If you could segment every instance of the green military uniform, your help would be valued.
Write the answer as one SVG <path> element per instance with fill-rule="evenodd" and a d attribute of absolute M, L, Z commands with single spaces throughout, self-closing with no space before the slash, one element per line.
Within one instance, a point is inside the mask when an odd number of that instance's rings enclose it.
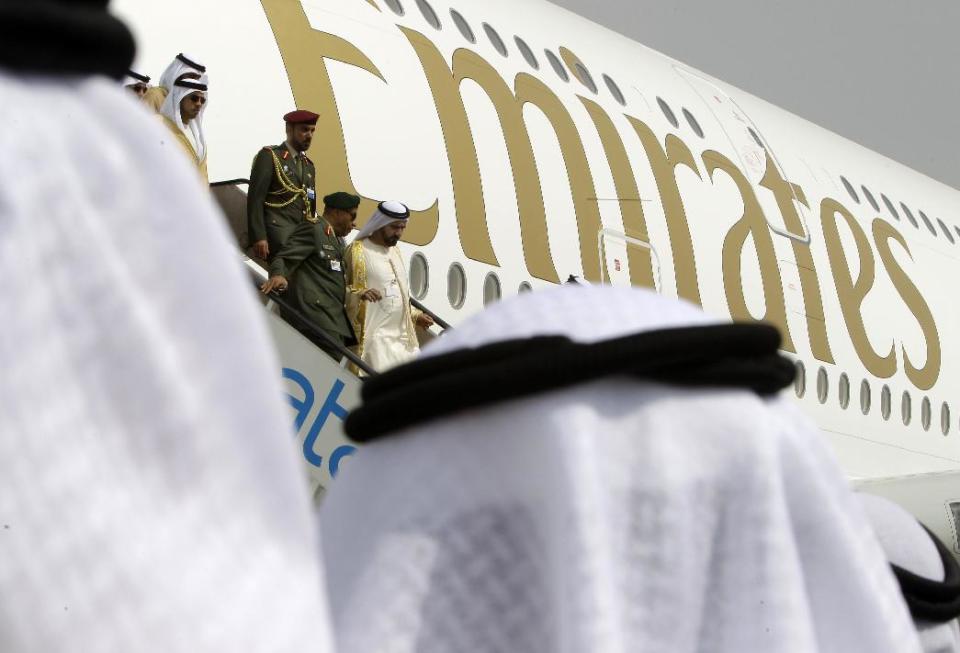
<path fill-rule="evenodd" d="M 303 222 L 293 230 L 285 244 L 273 258 L 270 268 L 271 276 L 281 275 L 287 278 L 290 286 L 285 299 L 313 325 L 320 329 L 345 346 L 352 346 L 357 343 L 345 309 L 346 285 L 343 269 L 344 245 L 326 221 L 321 218 L 315 222 Z M 341 358 L 342 354 L 319 337 L 309 331 L 295 316 L 287 315 L 287 320 L 295 326 L 316 344 L 337 359 Z"/>
<path fill-rule="evenodd" d="M 308 218 L 313 218 L 316 214 L 315 185 L 315 166 L 305 154 L 297 155 L 284 143 L 277 146 L 264 147 L 255 157 L 251 171 L 247 202 L 248 232 L 250 244 L 267 239 L 271 257 L 275 257 L 294 229 Z"/>

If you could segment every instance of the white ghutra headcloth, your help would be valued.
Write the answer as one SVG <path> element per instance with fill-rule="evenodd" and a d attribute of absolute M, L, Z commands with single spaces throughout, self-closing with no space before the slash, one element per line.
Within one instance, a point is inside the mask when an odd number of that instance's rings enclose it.
<path fill-rule="evenodd" d="M 198 158 L 202 161 L 206 153 L 206 143 L 203 125 L 203 120 L 209 101 L 208 87 L 209 83 L 208 75 L 204 72 L 199 79 L 179 79 L 174 83 L 172 91 L 166 96 L 159 113 L 169 119 L 183 131 L 189 130 L 192 134 Z M 194 92 L 203 92 L 208 101 L 202 107 L 197 117 L 184 125 L 180 109 L 180 105 L 183 99 Z"/>
<path fill-rule="evenodd" d="M 175 82 L 185 73 L 194 73 L 201 74 L 206 72 L 206 66 L 199 63 L 195 57 L 180 52 L 163 72 L 159 79 L 158 85 L 168 91 L 172 90 Z"/>
<path fill-rule="evenodd" d="M 0 344 L 0 484 L 0 651 L 26 653 L 52 651 L 191 653 L 222 651 L 331 651 L 331 637 L 317 553 L 319 546 L 299 457 L 290 445 L 290 417 L 262 310 L 254 301 L 217 207 L 178 154 L 158 145 L 169 131 L 144 111 L 116 111 L 129 92 L 104 79 L 16 77 L 0 70 L 0 175 L 15 175 L 24 183 L 0 185 L 0 259 L 9 267 Z M 30 129 L 40 105 L 51 122 L 44 130 Z M 56 198 L 44 206 L 44 220 L 35 221 L 36 197 Z"/>
<path fill-rule="evenodd" d="M 371 441 L 333 485 L 321 510 L 327 576 L 339 652 L 430 651 L 741 653 L 747 651 L 775 652 L 918 653 L 917 636 L 895 580 L 860 506 L 818 432 L 790 401 L 735 388 L 679 387 L 617 375 L 443 414 Z M 405 376 L 410 391 L 430 382 L 404 370 L 445 365 L 452 382 L 470 374 L 468 349 L 537 336 L 565 336 L 575 343 L 609 342 L 632 333 L 711 324 L 712 320 L 691 305 L 636 289 L 566 286 L 527 294 L 495 304 L 427 347 L 420 360 L 374 379 Z M 425 391 L 423 402 L 437 399 Z"/>
<path fill-rule="evenodd" d="M 409 219 L 410 213 L 407 206 L 397 201 L 385 201 L 379 203 L 378 207 L 359 231 L 354 240 L 361 240 L 368 237 L 378 230 L 394 222 Z"/>

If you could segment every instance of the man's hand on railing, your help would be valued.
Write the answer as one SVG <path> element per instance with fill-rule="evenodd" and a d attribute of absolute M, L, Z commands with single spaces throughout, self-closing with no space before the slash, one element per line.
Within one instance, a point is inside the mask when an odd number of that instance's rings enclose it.
<path fill-rule="evenodd" d="M 283 275 L 276 275 L 269 278 L 266 282 L 261 285 L 260 289 L 263 294 L 270 294 L 273 290 L 282 293 L 287 289 L 288 281 Z"/>
<path fill-rule="evenodd" d="M 266 260 L 268 257 L 270 252 L 269 251 L 268 241 L 266 239 L 257 241 L 253 245 L 253 251 L 256 257 L 260 259 Z"/>
<path fill-rule="evenodd" d="M 416 317 L 416 322 L 417 326 L 427 329 L 434 325 L 434 320 L 428 313 L 422 313 Z"/>

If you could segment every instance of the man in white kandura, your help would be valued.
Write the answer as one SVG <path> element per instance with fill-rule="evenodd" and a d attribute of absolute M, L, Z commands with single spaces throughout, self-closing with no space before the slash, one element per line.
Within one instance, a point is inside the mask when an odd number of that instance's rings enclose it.
<path fill-rule="evenodd" d="M 149 88 L 143 98 L 144 102 L 156 112 L 159 113 L 166 98 L 172 90 L 176 81 L 183 78 L 194 79 L 199 79 L 200 75 L 206 73 L 207 67 L 197 62 L 197 58 L 183 53 L 179 53 L 160 76 L 158 86 Z"/>
<path fill-rule="evenodd" d="M 203 127 L 203 119 L 208 96 L 208 76 L 204 73 L 196 79 L 185 77 L 175 80 L 171 91 L 165 99 L 159 113 L 163 122 L 190 161 L 195 165 L 204 183 L 208 182 L 207 163 L 207 147 Z M 165 139 L 160 144 L 166 144 Z"/>
<path fill-rule="evenodd" d="M 266 324 L 221 213 L 181 155 L 158 144 L 169 135 L 143 110 L 121 110 L 133 104 L 120 84 L 133 59 L 134 41 L 126 27 L 106 10 L 107 1 L 53 0 L 11 3 L 0 0 L 0 178 L 18 181 L 0 185 L 0 255 L 7 283 L 0 340 L 0 593 L 0 652 L 17 653 L 57 651 L 171 653 L 333 651 L 322 572 L 316 553 L 321 547 L 282 395 L 279 367 Z M 37 198 L 45 198 L 41 219 L 37 220 Z"/>
<path fill-rule="evenodd" d="M 419 352 L 419 348 L 415 325 L 428 329 L 433 323 L 431 316 L 411 306 L 406 272 L 402 257 L 396 247 L 409 219 L 409 209 L 400 202 L 389 201 L 381 203 L 354 240 L 345 259 L 348 291 L 347 308 L 358 342 L 358 355 L 376 371 L 383 371 L 406 361 Z"/>

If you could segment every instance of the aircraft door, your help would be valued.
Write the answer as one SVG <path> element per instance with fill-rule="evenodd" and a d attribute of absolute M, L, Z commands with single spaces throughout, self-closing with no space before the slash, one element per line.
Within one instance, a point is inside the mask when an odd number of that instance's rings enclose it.
<path fill-rule="evenodd" d="M 658 293 L 662 292 L 660 268 L 660 261 L 656 251 L 650 243 L 642 239 L 630 236 L 612 229 L 604 228 L 599 231 L 598 246 L 601 265 L 599 278 L 601 283 L 619 286 L 641 285 L 650 287 Z M 649 268 L 642 270 L 631 270 L 631 265 L 646 266 L 649 260 Z"/>
<path fill-rule="evenodd" d="M 733 99 L 711 81 L 676 65 L 675 70 L 697 93 L 716 118 L 736 153 L 743 169 L 752 185 L 759 185 L 765 174 L 767 153 L 783 179 L 790 179 L 785 174 L 782 166 L 758 127 Z M 778 235 L 810 245 L 810 233 L 807 223 L 808 219 L 806 207 L 794 197 L 795 203 L 798 208 L 798 214 L 802 222 L 802 233 L 798 233 L 790 229 L 784 224 L 771 221 L 772 212 L 765 212 L 767 222 L 771 231 Z"/>

